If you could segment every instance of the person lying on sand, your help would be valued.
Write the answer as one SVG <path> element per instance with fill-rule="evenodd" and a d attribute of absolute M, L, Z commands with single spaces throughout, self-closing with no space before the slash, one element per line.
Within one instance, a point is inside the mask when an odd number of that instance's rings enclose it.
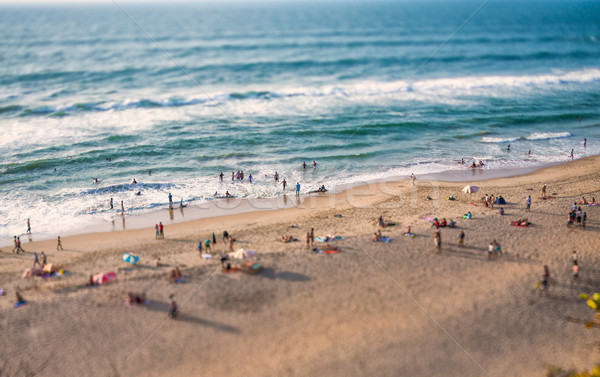
<path fill-rule="evenodd" d="M 588 205 L 589 204 L 587 200 L 586 201 L 585 197 L 582 197 L 580 201 L 579 200 L 579 204 L 586 205 Z"/>
<path fill-rule="evenodd" d="M 522 218 L 524 219 L 519 219 L 510 223 L 513 225 L 516 226 L 526 226 L 530 225 L 527 218 Z"/>
<path fill-rule="evenodd" d="M 143 292 L 138 294 L 130 292 L 128 292 L 128 296 L 126 302 L 127 305 L 141 304 L 145 304 L 147 301 L 146 297 L 145 292 Z"/>
<path fill-rule="evenodd" d="M 296 240 L 293 235 L 282 235 L 279 237 L 279 241 L 286 243 L 288 243 Z"/>

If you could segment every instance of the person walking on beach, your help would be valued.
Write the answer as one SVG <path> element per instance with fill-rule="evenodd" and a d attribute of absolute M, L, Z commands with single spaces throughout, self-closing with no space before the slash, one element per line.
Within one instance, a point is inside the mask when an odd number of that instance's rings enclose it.
<path fill-rule="evenodd" d="M 160 239 L 164 239 L 164 227 L 162 223 L 163 222 L 159 222 L 159 237 Z"/>
<path fill-rule="evenodd" d="M 124 204 L 122 200 L 121 202 L 121 214 L 124 215 L 124 210 L 125 212 L 124 208 Z"/>
<path fill-rule="evenodd" d="M 159 227 L 158 224 L 155 224 L 155 239 L 159 239 L 160 237 Z"/>
<path fill-rule="evenodd" d="M 232 252 L 233 250 L 234 240 L 232 236 L 230 235 L 228 236 L 229 246 L 229 251 Z"/>
<path fill-rule="evenodd" d="M 311 242 L 310 240 L 311 246 L 314 246 L 314 239 L 315 241 L 314 232 L 314 228 L 311 228 L 310 235 Z"/>
<path fill-rule="evenodd" d="M 41 253 L 41 267 L 43 268 L 47 263 L 47 257 L 43 250 Z"/>
<path fill-rule="evenodd" d="M 205 243 L 205 248 L 208 253 L 211 253 L 211 240 L 207 239 L 203 242 Z"/>
<path fill-rule="evenodd" d="M 531 196 L 527 196 L 529 197 L 526 200 L 526 211 L 529 212 L 530 212 L 531 202 Z"/>
<path fill-rule="evenodd" d="M 300 188 L 301 187 L 299 183 L 300 182 L 297 182 L 296 187 L 296 196 L 299 196 Z"/>
<path fill-rule="evenodd" d="M 546 194 L 547 184 L 544 184 L 542 188 L 541 193 L 542 198 L 545 198 L 546 196 Z"/>
<path fill-rule="evenodd" d="M 465 235 L 464 231 L 461 230 L 461 231 L 458 238 L 458 245 L 460 246 L 464 246 L 464 239 Z"/>
<path fill-rule="evenodd" d="M 284 192 L 285 191 L 287 184 L 286 180 L 284 178 L 282 182 L 283 188 Z"/>
<path fill-rule="evenodd" d="M 174 294 L 170 294 L 169 299 L 169 304 L 170 308 L 169 311 L 169 315 L 171 318 L 175 318 L 178 310 L 177 305 Z"/>
<path fill-rule="evenodd" d="M 113 199 L 111 196 L 110 201 L 110 208 L 112 211 L 113 207 Z"/>
<path fill-rule="evenodd" d="M 18 255 L 19 251 L 20 251 L 24 253 L 25 253 L 25 251 L 22 247 L 21 244 L 20 237 L 17 237 L 17 245 L 16 243 L 17 248 L 16 252 Z"/>
<path fill-rule="evenodd" d="M 173 206 L 172 195 L 170 192 L 168 195 L 169 205 L 169 209 L 173 209 Z"/>
<path fill-rule="evenodd" d="M 27 218 L 26 225 L 27 223 L 27 234 L 31 234 L 31 231 L 30 218 Z"/>
<path fill-rule="evenodd" d="M 585 225 L 587 220 L 587 216 L 586 212 L 583 212 L 582 223 L 582 227 L 585 228 Z"/>
<path fill-rule="evenodd" d="M 224 244 L 226 241 L 227 243 L 229 239 L 229 235 L 227 231 L 225 229 L 223 232 L 223 238 Z"/>
<path fill-rule="evenodd" d="M 549 282 L 550 275 L 548 266 L 546 265 L 544 265 L 544 271 L 542 280 L 541 284 L 541 288 L 543 292 L 546 292 L 548 290 Z"/>
<path fill-rule="evenodd" d="M 415 177 L 414 173 L 411 173 L 410 177 L 412 184 L 413 187 L 415 185 L 416 175 Z"/>
<path fill-rule="evenodd" d="M 198 247 L 199 257 L 203 258 L 202 257 L 202 241 L 199 241 Z"/>
<path fill-rule="evenodd" d="M 36 265 L 40 265 L 41 266 L 37 252 L 34 252 L 33 261 L 33 268 L 37 267 L 36 266 Z"/>
<path fill-rule="evenodd" d="M 570 156 L 569 156 L 573 161 L 574 157 L 574 149 L 572 149 L 570 153 Z"/>
<path fill-rule="evenodd" d="M 18 246 L 17 237 L 15 234 L 14 239 L 14 247 L 12 251 L 13 253 L 17 252 L 18 255 Z"/>
<path fill-rule="evenodd" d="M 311 241 L 310 232 L 307 232 L 306 237 L 306 248 L 309 249 L 310 247 L 311 242 L 309 241 Z"/>
<path fill-rule="evenodd" d="M 56 250 L 58 251 L 60 247 L 60 250 L 64 250 L 61 242 L 61 238 L 59 235 L 57 238 L 57 245 Z"/>

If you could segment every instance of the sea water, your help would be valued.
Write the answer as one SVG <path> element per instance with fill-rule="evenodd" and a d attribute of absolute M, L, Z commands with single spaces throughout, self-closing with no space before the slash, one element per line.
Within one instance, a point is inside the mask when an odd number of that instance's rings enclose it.
<path fill-rule="evenodd" d="M 455 161 L 485 161 L 485 169 L 533 168 L 566 161 L 572 148 L 576 159 L 600 153 L 600 3 L 594 1 L 419 1 L 239 2 L 180 4 L 140 4 L 0 6 L 0 147 L 0 242 L 5 243 L 26 230 L 25 220 L 30 217 L 36 238 L 49 238 L 106 223 L 118 218 L 121 200 L 129 217 L 167 207 L 167 193 L 193 207 L 219 199 L 226 191 L 241 198 L 275 198 L 283 196 L 283 186 L 273 181 L 276 170 L 292 191 L 298 181 L 302 195 L 323 185 L 332 190 L 352 183 L 468 169 Z M 231 172 L 245 172 L 245 181 L 231 181 Z"/>

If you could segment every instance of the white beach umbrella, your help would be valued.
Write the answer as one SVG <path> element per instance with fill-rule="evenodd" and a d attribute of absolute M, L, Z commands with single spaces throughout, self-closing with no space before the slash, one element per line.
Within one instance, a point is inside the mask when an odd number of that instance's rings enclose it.
<path fill-rule="evenodd" d="M 476 186 L 467 185 L 461 190 L 467 194 L 471 194 L 476 192 L 478 191 L 478 187 Z"/>

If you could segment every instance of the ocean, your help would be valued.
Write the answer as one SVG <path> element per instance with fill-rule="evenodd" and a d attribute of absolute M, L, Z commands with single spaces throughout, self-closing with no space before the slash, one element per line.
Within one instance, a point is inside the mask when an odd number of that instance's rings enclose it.
<path fill-rule="evenodd" d="M 433 1 L 305 1 L 237 2 L 181 4 L 21 5 L 0 5 L 0 149 L 2 158 L 0 180 L 0 244 L 10 244 L 13 236 L 23 234 L 29 217 L 36 240 L 93 229 L 120 218 L 120 201 L 124 202 L 128 218 L 168 207 L 168 194 L 192 207 L 219 200 L 226 191 L 239 198 L 279 198 L 284 188 L 272 179 L 276 170 L 292 191 L 298 181 L 303 195 L 324 185 L 332 191 L 354 183 L 468 169 L 455 161 L 485 161 L 484 169 L 529 169 L 567 161 L 572 148 L 576 159 L 600 153 L 600 3 L 596 1 Z M 231 173 L 244 170 L 246 180 L 231 182 Z M 115 209 L 109 209 L 109 199 L 114 198 Z"/>

